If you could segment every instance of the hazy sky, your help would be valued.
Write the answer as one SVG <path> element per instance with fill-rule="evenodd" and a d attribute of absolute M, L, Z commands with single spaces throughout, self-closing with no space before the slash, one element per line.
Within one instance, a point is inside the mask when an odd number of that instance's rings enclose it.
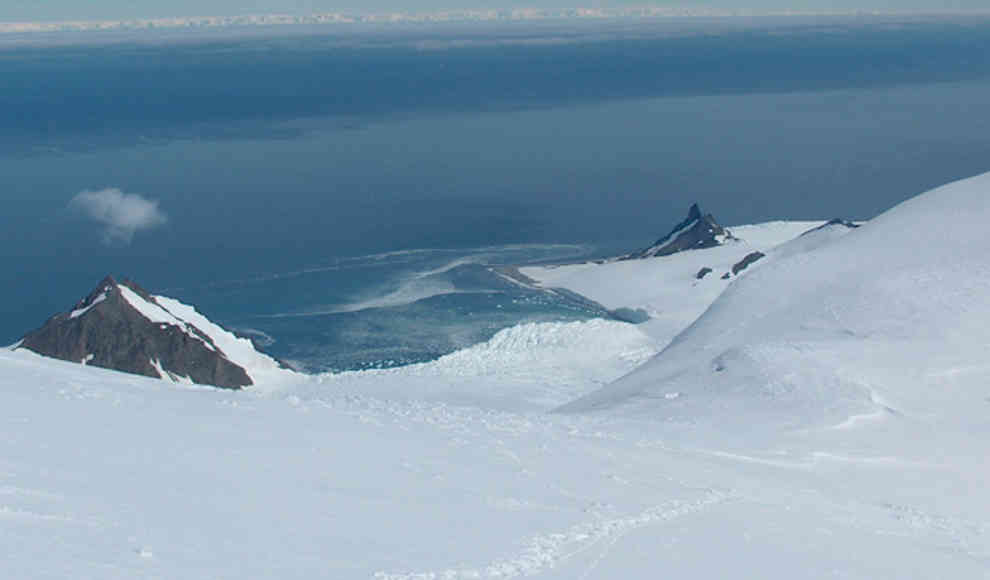
<path fill-rule="evenodd" d="M 763 10 L 793 9 L 798 10 L 916 10 L 987 9 L 987 0 L 623 0 L 172 0 L 165 2 L 158 0 L 42 0 L 1 0 L 0 5 L 0 21 L 25 20 L 100 19 L 172 16 L 227 15 L 263 12 L 304 13 L 343 11 L 347 12 L 416 11 L 431 11 L 453 9 L 533 7 L 542 8 L 635 6 L 642 5 L 701 6 Z"/>

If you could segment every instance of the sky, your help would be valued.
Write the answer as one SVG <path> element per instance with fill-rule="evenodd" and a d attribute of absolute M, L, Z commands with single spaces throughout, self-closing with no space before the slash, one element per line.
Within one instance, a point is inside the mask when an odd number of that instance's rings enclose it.
<path fill-rule="evenodd" d="M 423 12 L 456 9 L 507 8 L 531 7 L 549 9 L 580 7 L 613 7 L 646 5 L 667 6 L 699 6 L 729 9 L 819 11 L 852 10 L 919 10 L 923 11 L 956 10 L 979 10 L 987 8 L 986 0 L 695 0 L 691 1 L 677 0 L 374 0 L 174 0 L 164 3 L 159 0 L 92 0 L 85 2 L 74 0 L 3 0 L 0 4 L 0 21 L 146 18 L 180 16 L 232 15 L 254 13 L 286 13 L 305 14 L 321 12 L 346 12 L 369 13 L 392 11 Z"/>

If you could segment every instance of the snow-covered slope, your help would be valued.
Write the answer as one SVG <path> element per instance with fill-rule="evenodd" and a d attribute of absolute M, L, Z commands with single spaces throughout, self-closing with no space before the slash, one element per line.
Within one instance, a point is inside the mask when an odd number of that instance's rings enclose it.
<path fill-rule="evenodd" d="M 926 194 L 851 232 L 842 226 L 820 229 L 774 248 L 779 226 L 752 229 L 747 242 L 769 254 L 737 280 L 661 354 L 619 381 L 567 407 L 574 413 L 546 413 L 539 410 L 618 376 L 652 354 L 656 342 L 635 326 L 609 321 L 529 325 L 504 331 L 487 343 L 418 367 L 324 377 L 293 376 L 277 388 L 230 391 L 183 385 L 45 358 L 23 350 L 0 350 L 0 578 L 129 580 L 137 578 L 228 579 L 453 580 L 666 578 L 865 579 L 987 578 L 990 567 L 990 506 L 986 490 L 990 368 L 985 326 L 990 315 L 990 234 L 982 226 L 990 215 L 990 174 Z M 640 270 L 598 270 L 613 273 L 597 298 L 631 306 L 656 300 L 641 287 L 650 274 L 690 288 L 691 280 L 660 272 L 676 261 L 638 260 Z M 236 354 L 238 345 L 183 308 L 156 297 L 169 313 L 209 333 L 215 345 Z M 724 268 L 742 256 L 733 256 L 708 265 Z"/>
<path fill-rule="evenodd" d="M 643 309 L 651 318 L 642 327 L 662 347 L 698 317 L 725 289 L 735 276 L 731 275 L 732 266 L 754 251 L 767 251 L 823 223 L 819 221 L 780 221 L 730 228 L 736 240 L 727 240 L 723 245 L 646 259 L 554 266 L 541 266 L 520 268 L 521 273 L 546 288 L 561 287 L 587 297 L 610 309 Z M 701 279 L 697 277 L 702 268 L 712 268 L 711 272 Z M 722 278 L 729 273 L 729 279 Z"/>
<path fill-rule="evenodd" d="M 889 419 L 958 428 L 986 423 L 990 344 L 986 330 L 990 315 L 990 180 L 989 174 L 941 187 L 910 200 L 851 232 L 837 232 L 827 227 L 782 246 L 751 273 L 732 284 L 707 311 L 656 358 L 618 382 L 566 407 L 570 412 L 611 408 L 680 423 L 708 423 L 735 434 L 781 427 L 847 427 L 865 421 Z"/>
<path fill-rule="evenodd" d="M 286 382 L 297 380 L 296 373 L 285 367 L 273 358 L 257 350 L 250 339 L 239 337 L 210 320 L 197 311 L 193 306 L 187 305 L 175 299 L 159 295 L 150 295 L 151 300 L 147 300 L 125 286 L 120 286 L 129 303 L 154 322 L 176 325 L 193 328 L 206 337 L 210 343 L 220 350 L 227 359 L 244 369 L 252 380 L 254 388 L 267 389 L 277 388 Z"/>
<path fill-rule="evenodd" d="M 269 390 L 297 379 L 297 373 L 283 366 L 273 358 L 257 350 L 250 339 L 239 337 L 210 320 L 197 311 L 194 307 L 164 296 L 155 295 L 154 300 L 175 317 L 196 327 L 209 337 L 228 359 L 245 369 L 254 382 L 253 388 Z"/>
<path fill-rule="evenodd" d="M 495 579 L 736 578 L 982 578 L 990 560 L 990 512 L 984 488 L 986 431 L 956 440 L 928 437 L 899 439 L 900 452 L 877 455 L 855 430 L 844 440 L 779 438 L 771 448 L 695 449 L 696 445 L 674 445 L 664 423 L 631 421 L 625 417 L 509 413 L 442 402 L 373 397 L 306 384 L 278 394 L 185 386 L 44 358 L 25 351 L 0 351 L 0 560 L 4 577 L 31 580 L 170 578 L 334 579 L 347 580 Z M 546 357 L 574 360 L 561 349 L 537 349 Z M 396 390 L 407 382 L 397 373 Z M 450 381 L 438 371 L 433 381 Z"/>

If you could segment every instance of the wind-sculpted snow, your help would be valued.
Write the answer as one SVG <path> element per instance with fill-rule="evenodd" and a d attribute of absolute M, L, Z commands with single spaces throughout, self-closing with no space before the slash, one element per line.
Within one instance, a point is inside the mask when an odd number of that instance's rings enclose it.
<path fill-rule="evenodd" d="M 984 408 L 989 373 L 986 368 L 960 374 L 951 374 L 986 358 L 985 326 L 990 319 L 990 233 L 990 174 L 945 186 L 908 201 L 855 230 L 842 232 L 820 230 L 781 247 L 750 273 L 730 286 L 707 311 L 653 360 L 616 383 L 564 408 L 570 411 L 619 408 L 673 422 L 708 423 L 733 433 L 746 424 L 748 431 L 843 424 L 849 417 L 875 413 L 946 423 L 982 422 L 965 409 Z M 672 400 L 663 396 L 673 391 L 680 395 Z"/>

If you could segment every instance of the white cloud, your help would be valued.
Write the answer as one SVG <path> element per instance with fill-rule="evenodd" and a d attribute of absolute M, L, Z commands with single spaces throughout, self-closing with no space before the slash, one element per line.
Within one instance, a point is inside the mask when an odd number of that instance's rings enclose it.
<path fill-rule="evenodd" d="M 159 208 L 159 201 L 149 199 L 137 194 L 127 194 L 116 188 L 110 188 L 97 191 L 83 191 L 71 199 L 68 206 L 103 226 L 103 241 L 108 244 L 117 243 L 129 244 L 137 231 L 161 226 L 167 222 L 167 215 Z"/>

